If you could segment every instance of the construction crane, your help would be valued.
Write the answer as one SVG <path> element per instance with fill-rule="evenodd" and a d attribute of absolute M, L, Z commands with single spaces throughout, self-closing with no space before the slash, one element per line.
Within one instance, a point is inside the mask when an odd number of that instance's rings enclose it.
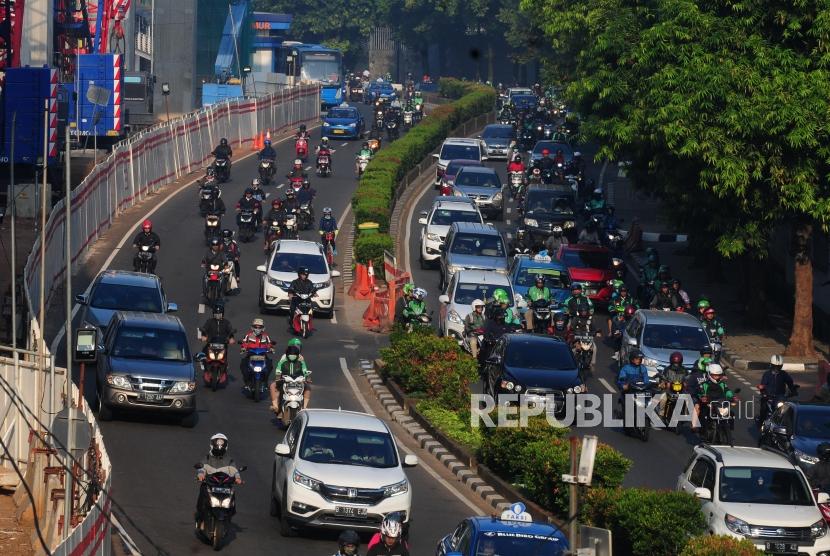
<path fill-rule="evenodd" d="M 22 34 L 25 0 L 0 0 L 0 71 L 5 71 L 7 68 L 20 66 L 20 50 Z"/>

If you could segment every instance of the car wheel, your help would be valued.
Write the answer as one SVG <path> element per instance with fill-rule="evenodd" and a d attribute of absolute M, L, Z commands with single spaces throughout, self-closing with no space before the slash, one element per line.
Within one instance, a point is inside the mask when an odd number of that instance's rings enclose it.
<path fill-rule="evenodd" d="M 419 265 L 422 270 L 429 270 L 430 266 L 430 263 L 424 259 L 422 255 L 420 256 L 419 257 Z"/>
<path fill-rule="evenodd" d="M 269 512 L 272 517 L 276 517 L 279 516 L 280 510 L 280 505 L 278 501 L 275 496 L 275 486 L 276 466 L 275 463 L 272 467 L 272 478 L 270 494 L 270 507 Z"/>
<path fill-rule="evenodd" d="M 104 422 L 113 420 L 113 413 L 112 409 L 105 404 L 99 395 L 98 420 Z"/>
<path fill-rule="evenodd" d="M 293 529 L 288 521 L 288 510 L 285 502 L 280 503 L 280 532 L 281 536 L 286 537 L 291 537 L 296 536 L 296 531 Z M 287 488 L 288 487 L 284 488 L 284 493 L 287 492 Z"/>

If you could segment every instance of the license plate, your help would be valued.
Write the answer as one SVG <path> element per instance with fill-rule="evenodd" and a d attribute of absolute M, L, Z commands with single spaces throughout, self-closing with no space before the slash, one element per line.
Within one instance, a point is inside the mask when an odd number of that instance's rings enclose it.
<path fill-rule="evenodd" d="M 765 543 L 765 552 L 771 554 L 798 554 L 798 543 L 774 542 L 769 542 L 769 541 Z"/>
<path fill-rule="evenodd" d="M 138 400 L 140 401 L 147 402 L 158 403 L 163 401 L 163 395 L 158 393 L 138 393 Z"/>
<path fill-rule="evenodd" d="M 342 506 L 335 506 L 335 515 L 339 516 L 348 517 L 363 517 L 367 516 L 367 508 L 360 507 Z"/>
<path fill-rule="evenodd" d="M 344 132 L 344 130 L 340 129 L 335 129 L 333 130 L 334 134 L 343 134 Z"/>

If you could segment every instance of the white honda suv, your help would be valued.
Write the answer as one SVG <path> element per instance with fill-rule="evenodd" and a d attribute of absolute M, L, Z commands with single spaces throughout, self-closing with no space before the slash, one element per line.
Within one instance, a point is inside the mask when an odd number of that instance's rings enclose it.
<path fill-rule="evenodd" d="M 440 257 L 441 253 L 440 249 L 453 222 L 471 222 L 483 224 L 483 218 L 475 202 L 467 197 L 443 196 L 435 197 L 430 210 L 421 212 L 418 222 L 422 226 L 420 242 L 420 265 L 422 269 L 426 269 L 431 265 L 436 263 Z"/>
<path fill-rule="evenodd" d="M 314 527 L 374 531 L 379 529 L 383 518 L 392 513 L 398 513 L 405 528 L 409 525 L 411 509 L 411 485 L 403 468 L 418 465 L 417 456 L 408 455 L 401 459 L 395 439 L 383 421 L 369 414 L 329 409 L 308 409 L 299 413 L 276 448 L 271 491 L 271 515 L 279 517 L 281 535 L 288 536 L 299 528 Z"/>
<path fill-rule="evenodd" d="M 257 270 L 263 274 L 259 295 L 259 306 L 262 311 L 280 309 L 288 310 L 290 306 L 290 298 L 288 290 L 292 281 L 297 278 L 297 270 L 301 267 L 306 267 L 309 271 L 309 279 L 315 284 L 316 296 L 311 299 L 315 312 L 331 317 L 334 307 L 334 290 L 331 278 L 340 277 L 340 271 L 330 269 L 321 245 L 312 241 L 296 240 L 280 240 L 276 244 L 265 265 L 258 266 Z"/>
<path fill-rule="evenodd" d="M 830 556 L 830 536 L 827 525 L 817 504 L 829 501 L 827 493 L 820 493 L 815 497 L 802 471 L 780 454 L 764 449 L 749 447 L 712 446 L 702 444 L 695 447 L 693 456 L 678 480 L 677 488 L 700 498 L 708 523 L 708 533 L 718 535 L 727 535 L 752 541 L 758 549 L 768 554 L 823 556 Z"/>

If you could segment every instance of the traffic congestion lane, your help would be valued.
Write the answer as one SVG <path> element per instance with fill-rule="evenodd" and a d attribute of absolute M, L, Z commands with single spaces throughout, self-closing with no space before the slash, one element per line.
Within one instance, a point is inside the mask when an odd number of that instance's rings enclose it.
<path fill-rule="evenodd" d="M 163 417 L 137 415 L 101 424 L 113 464 L 114 495 L 131 535 L 145 553 L 156 552 L 146 537 L 169 554 L 212 551 L 193 535 L 193 513 L 198 490 L 193 481 L 193 465 L 207 453 L 209 436 L 220 430 L 230 438 L 230 451 L 237 463 L 247 465 L 243 485 L 237 489 L 237 513 L 227 548 L 231 553 L 264 554 L 283 547 L 294 554 L 320 554 L 333 550 L 336 534 L 316 533 L 308 537 L 285 539 L 279 536 L 275 519 L 268 515 L 274 447 L 282 435 L 264 401 L 258 404 L 242 396 L 238 352 L 231 350 L 229 387 L 214 393 L 204 388 L 197 390 L 198 422 L 194 429 L 186 429 Z M 194 353 L 202 347 L 196 339 L 196 329 L 211 315 L 200 299 L 202 271 L 199 263 L 206 249 L 203 237 L 203 219 L 198 215 L 195 185 L 192 194 L 187 191 L 172 199 L 153 216 L 154 228 L 163 239 L 157 269 L 169 299 L 179 305 L 178 315 L 188 333 Z M 341 369 L 341 357 L 354 366 L 359 358 L 374 358 L 378 341 L 368 334 L 348 329 L 337 321 L 337 312 L 332 320 L 315 319 L 316 332 L 304 342 L 306 358 L 313 373 L 312 407 L 340 408 L 344 410 L 361 410 Z M 436 487 L 434 477 L 419 467 L 408 470 L 413 492 L 413 520 L 411 532 L 417 554 L 431 554 L 438 539 L 472 510 L 446 489 Z M 323 206 L 331 206 L 339 219 L 347 208 L 356 183 L 353 170 L 354 154 L 360 142 L 334 142 L 332 178 L 312 178 L 312 185 L 319 191 L 315 206 L 318 216 Z M 241 294 L 226 301 L 226 315 L 242 335 L 253 317 L 259 316 L 257 301 L 260 276 L 254 268 L 263 262 L 262 237 L 260 233 L 252 243 L 242 245 Z M 235 230 L 233 205 L 256 174 L 257 162 L 255 156 L 234 165 L 231 182 L 222 186 L 228 213 L 224 219 L 225 226 Z M 289 338 L 285 313 L 263 316 L 268 330 L 282 350 Z M 294 156 L 292 141 L 277 145 L 279 175 L 284 174 Z M 110 268 L 131 269 L 133 252 L 127 248 L 115 256 Z M 265 188 L 270 200 L 285 189 L 277 184 Z M 94 372 L 87 373 L 87 392 L 94 392 Z M 301 233 L 302 239 L 317 239 L 316 229 Z M 335 302 L 340 309 L 342 298 Z"/>
<path fill-rule="evenodd" d="M 626 486 L 641 486 L 655 488 L 674 488 L 677 476 L 681 472 L 699 439 L 687 429 L 678 434 L 663 430 L 654 430 L 647 443 L 625 435 L 620 428 L 598 426 L 578 429 L 581 434 L 594 434 L 632 460 L 633 465 L 626 479 Z M 429 210 L 438 191 L 429 182 L 415 199 L 406 216 L 409 236 L 406 242 L 408 271 L 412 273 L 414 283 L 428 291 L 428 309 L 436 311 L 434 324 L 437 328 L 439 295 L 444 293 L 440 288 L 440 273 L 436 266 L 425 271 L 419 264 L 421 226 L 417 223 L 421 212 Z M 617 362 L 612 358 L 613 350 L 604 339 L 597 338 L 597 362 L 587 381 L 590 394 L 612 394 L 611 401 L 616 399 Z M 520 222 L 515 203 L 511 202 L 507 205 L 504 222 L 485 221 L 492 222 L 502 234 L 508 244 Z M 735 444 L 755 446 L 756 442 L 753 420 L 742 419 L 736 422 L 734 434 Z M 605 307 L 598 307 L 593 327 L 607 332 Z M 497 170 L 503 182 L 507 179 L 505 160 L 490 160 L 484 164 Z M 585 177 L 599 183 L 602 166 L 588 163 Z M 629 286 L 634 286 L 635 277 L 628 276 Z M 481 383 L 474 387 L 474 393 L 481 393 Z M 586 159 L 591 160 L 591 153 L 586 153 Z"/>

